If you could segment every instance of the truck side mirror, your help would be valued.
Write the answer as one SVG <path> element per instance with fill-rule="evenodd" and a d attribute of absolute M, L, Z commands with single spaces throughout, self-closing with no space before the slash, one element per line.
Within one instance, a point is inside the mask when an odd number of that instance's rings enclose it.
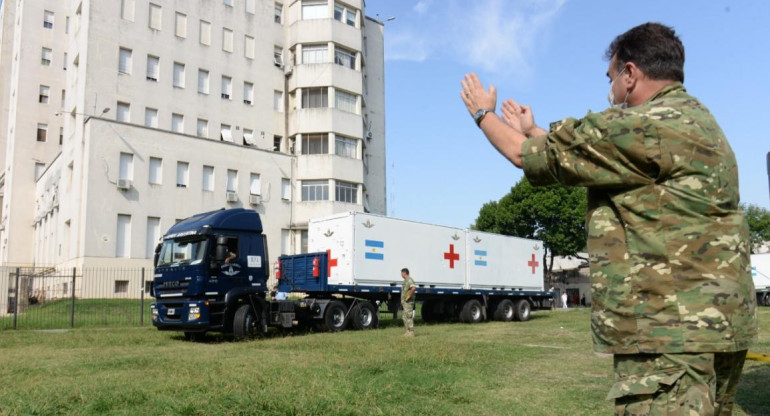
<path fill-rule="evenodd" d="M 228 238 L 221 236 L 216 238 L 217 243 L 215 253 L 215 262 L 223 262 L 228 256 L 228 245 L 227 247 Z"/>
<path fill-rule="evenodd" d="M 158 262 L 159 258 L 160 250 L 161 252 L 162 243 L 158 243 L 155 248 L 153 262 L 154 267 L 157 267 Z"/>

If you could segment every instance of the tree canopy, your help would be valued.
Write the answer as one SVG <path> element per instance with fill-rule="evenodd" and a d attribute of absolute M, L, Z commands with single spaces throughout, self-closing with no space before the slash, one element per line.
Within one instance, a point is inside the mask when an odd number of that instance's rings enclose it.
<path fill-rule="evenodd" d="M 749 228 L 751 249 L 752 253 L 756 253 L 760 246 L 766 242 L 770 241 L 770 211 L 767 210 L 758 206 L 749 204 L 750 205 L 744 205 L 743 207 Z"/>

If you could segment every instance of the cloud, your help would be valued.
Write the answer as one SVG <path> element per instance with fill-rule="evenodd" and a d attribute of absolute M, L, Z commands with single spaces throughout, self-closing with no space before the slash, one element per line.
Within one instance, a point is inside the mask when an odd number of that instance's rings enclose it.
<path fill-rule="evenodd" d="M 472 2 L 465 0 L 444 0 L 436 4 L 431 0 L 421 0 L 412 8 L 415 13 L 398 17 L 398 24 L 388 25 L 385 36 L 387 60 L 405 60 L 421 62 L 430 59 L 447 59 L 489 72 L 504 74 L 513 72 L 525 77 L 532 72 L 531 61 L 541 40 L 549 33 L 552 22 L 567 0 L 476 0 Z"/>

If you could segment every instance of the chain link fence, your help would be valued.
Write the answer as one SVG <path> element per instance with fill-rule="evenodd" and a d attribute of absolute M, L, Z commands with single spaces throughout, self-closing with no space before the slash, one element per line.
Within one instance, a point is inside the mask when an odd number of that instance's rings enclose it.
<path fill-rule="evenodd" d="M 149 304 L 152 300 L 150 293 L 152 282 L 152 269 L 82 268 L 65 269 L 40 267 L 0 267 L 0 330 L 15 329 L 50 329 L 116 326 L 140 326 L 150 322 Z"/>

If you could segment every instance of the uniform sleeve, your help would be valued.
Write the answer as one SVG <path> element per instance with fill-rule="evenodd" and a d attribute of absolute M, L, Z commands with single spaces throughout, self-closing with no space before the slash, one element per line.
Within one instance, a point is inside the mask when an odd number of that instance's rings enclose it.
<path fill-rule="evenodd" d="M 525 175 L 533 185 L 545 185 L 558 184 L 574 186 L 599 187 L 613 187 L 648 184 L 654 180 L 656 170 L 654 154 L 659 154 L 659 140 L 653 126 L 631 111 L 609 110 L 603 113 L 590 113 L 582 119 L 569 118 L 557 123 L 553 123 L 547 135 L 531 138 L 524 142 L 522 149 L 522 158 Z"/>

